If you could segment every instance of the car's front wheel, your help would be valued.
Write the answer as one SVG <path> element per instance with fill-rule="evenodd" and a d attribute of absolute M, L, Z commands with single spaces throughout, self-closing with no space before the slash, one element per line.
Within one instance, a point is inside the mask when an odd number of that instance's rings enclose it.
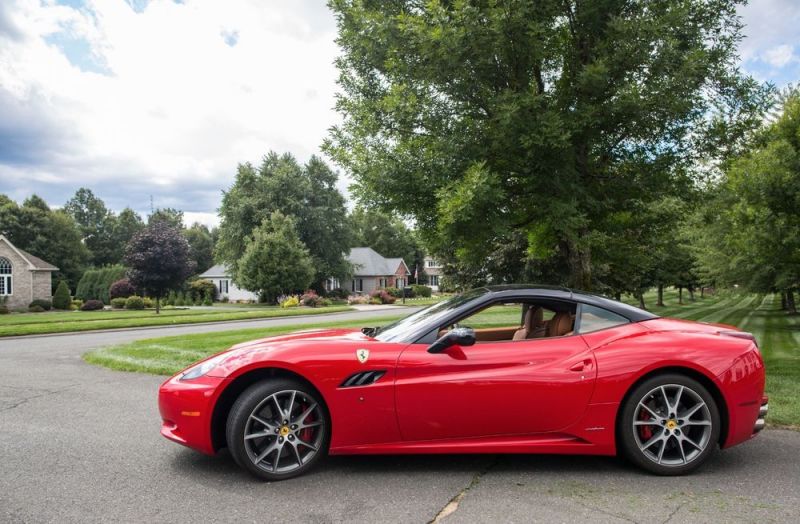
<path fill-rule="evenodd" d="M 681 475 L 691 472 L 707 461 L 717 448 L 720 434 L 720 414 L 714 398 L 702 384 L 686 376 L 677 374 L 666 374 L 650 378 L 634 389 L 628 397 L 619 421 L 618 433 L 623 453 L 634 463 L 651 472 L 662 475 Z"/>
<path fill-rule="evenodd" d="M 275 379 L 256 383 L 242 393 L 232 407 L 227 420 L 226 433 L 228 447 L 235 461 L 251 473 L 265 480 L 284 480 L 301 474 L 314 466 L 327 453 L 330 431 L 329 417 L 323 401 L 312 388 L 298 381 L 285 379 Z"/>

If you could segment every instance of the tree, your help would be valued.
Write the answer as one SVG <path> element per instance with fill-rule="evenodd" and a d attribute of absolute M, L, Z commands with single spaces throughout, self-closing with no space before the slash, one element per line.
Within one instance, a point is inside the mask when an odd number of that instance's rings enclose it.
<path fill-rule="evenodd" d="M 76 285 L 89 259 L 89 253 L 81 240 L 81 232 L 73 219 L 62 211 L 53 211 L 42 198 L 34 195 L 25 200 L 21 206 L 4 195 L 0 195 L 0 233 L 4 234 L 15 246 L 57 266 L 60 270 L 53 274 L 53 285 L 63 278 L 71 288 Z"/>
<path fill-rule="evenodd" d="M 396 257 L 403 258 L 413 275 L 416 266 L 421 276 L 424 270 L 424 259 L 425 253 L 414 233 L 400 219 L 373 208 L 356 207 L 350 215 L 350 225 L 353 237 L 351 247 L 368 246 L 384 256 L 392 258 Z"/>
<path fill-rule="evenodd" d="M 594 286 L 592 253 L 598 224 L 607 223 L 607 215 L 684 192 L 691 184 L 689 168 L 700 155 L 724 155 L 721 146 L 745 134 L 762 105 L 764 90 L 737 70 L 736 45 L 742 34 L 736 11 L 739 0 L 650 2 L 645 0 L 462 2 L 371 2 L 332 0 L 343 55 L 337 60 L 342 92 L 336 106 L 345 119 L 333 129 L 324 150 L 353 174 L 358 199 L 413 218 L 436 253 L 450 253 L 454 260 L 473 268 L 516 233 L 535 250 L 558 257 L 566 263 L 572 285 L 588 290 Z"/>
<path fill-rule="evenodd" d="M 119 249 L 113 236 L 116 218 L 112 212 L 107 209 L 103 201 L 99 198 L 88 188 L 80 188 L 70 200 L 63 207 L 64 212 L 71 216 L 80 228 L 83 241 L 90 253 L 90 261 L 92 265 L 98 267 L 119 262 Z"/>
<path fill-rule="evenodd" d="M 154 224 L 156 222 L 162 221 L 167 223 L 173 227 L 179 229 L 183 229 L 183 221 L 184 215 L 183 211 L 172 208 L 158 208 L 148 218 L 148 225 Z"/>
<path fill-rule="evenodd" d="M 71 303 L 71 299 L 69 287 L 64 280 L 60 280 L 53 296 L 52 304 L 55 309 L 64 310 L 70 309 Z"/>
<path fill-rule="evenodd" d="M 350 236 L 344 198 L 336 188 L 336 174 L 321 160 L 313 156 L 305 166 L 300 166 L 294 157 L 288 154 L 281 155 L 271 152 L 266 155 L 258 168 L 248 163 L 239 165 L 234 185 L 224 193 L 220 212 L 221 222 L 216 250 L 217 259 L 228 266 L 235 280 L 249 239 L 257 228 L 276 211 L 295 220 L 296 231 L 302 243 L 308 248 L 315 271 L 313 285 L 319 288 L 328 277 L 345 278 L 350 269 L 344 255 L 350 246 Z"/>
<path fill-rule="evenodd" d="M 144 291 L 156 299 L 156 312 L 160 314 L 160 299 L 169 291 L 179 288 L 194 271 L 194 262 L 189 259 L 189 245 L 179 229 L 164 220 L 155 220 L 133 237 L 126 249 L 125 262 L 129 268 L 128 277 L 136 289 Z"/>
<path fill-rule="evenodd" d="M 189 228 L 184 230 L 183 232 L 190 246 L 190 257 L 195 263 L 197 272 L 201 273 L 210 268 L 213 264 L 213 255 L 214 245 L 212 236 L 207 226 L 196 222 Z"/>
<path fill-rule="evenodd" d="M 246 246 L 234 281 L 243 288 L 260 293 L 270 301 L 274 301 L 277 296 L 286 292 L 301 291 L 309 287 L 314 277 L 315 273 L 311 256 L 299 237 L 292 219 L 276 211 L 263 221 L 246 241 Z"/>
<path fill-rule="evenodd" d="M 115 221 L 112 233 L 112 241 L 114 248 L 113 259 L 115 263 L 121 263 L 125 253 L 125 248 L 134 235 L 144 228 L 144 223 L 141 217 L 134 211 L 131 208 L 127 207 L 120 212 Z"/>

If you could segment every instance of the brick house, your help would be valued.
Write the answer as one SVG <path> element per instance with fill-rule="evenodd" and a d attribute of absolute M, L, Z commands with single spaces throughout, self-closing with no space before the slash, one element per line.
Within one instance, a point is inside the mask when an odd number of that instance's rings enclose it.
<path fill-rule="evenodd" d="M 0 234 L 0 299 L 4 299 L 9 309 L 27 308 L 31 301 L 38 299 L 52 300 L 52 272 L 58 271 L 58 268 L 16 247 L 4 236 Z"/>
<path fill-rule="evenodd" d="M 343 281 L 341 287 L 346 290 L 355 293 L 369 293 L 376 289 L 391 287 L 403 288 L 408 285 L 409 269 L 402 258 L 388 258 L 384 257 L 369 247 L 357 247 L 351 249 L 347 258 L 353 267 L 353 278 Z M 329 281 L 327 284 L 330 288 L 337 287 L 338 282 Z"/>

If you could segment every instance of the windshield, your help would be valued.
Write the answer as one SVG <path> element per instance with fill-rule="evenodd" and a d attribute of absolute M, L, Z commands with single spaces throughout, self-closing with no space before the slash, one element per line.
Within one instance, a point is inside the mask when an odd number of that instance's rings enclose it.
<path fill-rule="evenodd" d="M 470 290 L 460 295 L 456 295 L 448 299 L 423 309 L 380 329 L 375 337 L 376 339 L 387 342 L 401 340 L 414 333 L 421 327 L 425 325 L 435 326 L 437 321 L 449 315 L 452 311 L 490 291 L 484 288 Z"/>

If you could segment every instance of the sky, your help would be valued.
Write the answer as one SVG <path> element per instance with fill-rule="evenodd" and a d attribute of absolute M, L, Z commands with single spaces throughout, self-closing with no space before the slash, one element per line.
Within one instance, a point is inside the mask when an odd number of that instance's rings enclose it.
<path fill-rule="evenodd" d="M 337 55 L 335 20 L 322 0 L 0 0 L 0 192 L 20 202 L 35 192 L 55 207 L 61 206 L 81 187 L 89 187 L 115 212 L 129 206 L 146 216 L 151 206 L 183 209 L 186 221 L 216 225 L 221 192 L 232 184 L 238 162 L 258 162 L 267 151 L 290 152 L 303 162 L 316 153 L 329 128 L 341 121 L 334 109 L 337 73 L 333 63 Z M 746 36 L 739 49 L 742 69 L 758 79 L 782 86 L 800 81 L 800 0 L 754 0 L 740 10 Z M 342 174 L 339 188 L 346 192 L 349 179 Z"/>

